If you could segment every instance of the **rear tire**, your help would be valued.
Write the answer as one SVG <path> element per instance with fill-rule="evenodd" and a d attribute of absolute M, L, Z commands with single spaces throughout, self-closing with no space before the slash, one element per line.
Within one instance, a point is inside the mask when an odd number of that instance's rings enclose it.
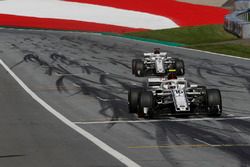
<path fill-rule="evenodd" d="M 222 112 L 222 102 L 220 90 L 216 89 L 208 89 L 207 92 L 207 99 L 208 111 L 211 116 L 213 116 L 217 117 L 221 116 Z"/>
<path fill-rule="evenodd" d="M 176 59 L 175 65 L 176 67 L 176 72 L 177 76 L 183 76 L 185 73 L 185 68 L 184 61 L 179 59 Z"/>
<path fill-rule="evenodd" d="M 138 111 L 139 105 L 138 101 L 139 103 L 139 97 L 142 90 L 141 88 L 130 88 L 129 92 L 128 93 L 128 97 L 129 109 L 129 113 L 137 113 Z"/>
<path fill-rule="evenodd" d="M 136 61 L 135 66 L 135 71 L 134 71 L 136 76 L 139 77 L 143 77 L 144 75 L 144 70 L 145 72 L 144 68 L 145 70 L 144 66 L 144 62 L 140 60 L 138 61 Z"/>

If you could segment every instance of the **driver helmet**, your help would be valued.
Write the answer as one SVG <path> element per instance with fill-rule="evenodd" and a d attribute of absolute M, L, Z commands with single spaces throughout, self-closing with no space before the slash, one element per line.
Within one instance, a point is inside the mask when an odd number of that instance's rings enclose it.
<path fill-rule="evenodd" d="M 176 70 L 174 69 L 169 69 L 168 80 L 175 79 L 177 79 Z"/>
<path fill-rule="evenodd" d="M 154 54 L 160 54 L 160 48 L 155 48 L 154 50 Z"/>

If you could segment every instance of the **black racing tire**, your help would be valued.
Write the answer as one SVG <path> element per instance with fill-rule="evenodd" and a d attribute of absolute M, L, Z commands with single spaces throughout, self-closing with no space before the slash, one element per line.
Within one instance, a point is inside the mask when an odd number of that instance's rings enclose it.
<path fill-rule="evenodd" d="M 137 113 L 139 109 L 139 102 L 138 104 L 139 100 L 140 94 L 142 90 L 141 88 L 130 88 L 128 94 L 129 111 L 129 113 Z"/>
<path fill-rule="evenodd" d="M 139 101 L 140 105 L 140 108 L 145 108 L 143 107 L 152 108 L 153 106 L 153 95 L 151 91 L 143 91 L 145 92 L 141 92 Z"/>
<path fill-rule="evenodd" d="M 216 89 L 207 89 L 207 101 L 208 111 L 211 116 L 217 117 L 221 116 L 222 112 L 222 102 L 220 90 Z"/>
<path fill-rule="evenodd" d="M 176 71 L 176 75 L 179 76 L 183 76 L 185 73 L 185 65 L 183 60 L 177 59 L 176 59 L 175 63 Z"/>
<path fill-rule="evenodd" d="M 144 111 L 144 107 L 147 107 L 148 109 L 147 117 L 148 119 L 152 119 L 154 117 L 153 104 L 154 104 L 153 97 L 153 93 L 150 91 L 145 91 L 141 92 L 139 101 L 140 107 L 140 111 L 142 111 L 144 115 L 143 109 Z M 145 115 L 144 116 L 145 118 Z"/>
<path fill-rule="evenodd" d="M 139 59 L 133 59 L 132 62 L 132 74 L 135 74 L 136 68 L 136 62 L 138 61 L 142 61 Z"/>
<path fill-rule="evenodd" d="M 143 77 L 144 75 L 145 69 L 144 62 L 140 60 L 138 61 L 136 61 L 135 68 L 135 75 L 138 77 Z"/>

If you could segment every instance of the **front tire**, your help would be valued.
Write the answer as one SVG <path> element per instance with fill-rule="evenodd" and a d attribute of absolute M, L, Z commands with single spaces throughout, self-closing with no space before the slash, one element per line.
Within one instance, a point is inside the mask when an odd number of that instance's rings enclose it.
<path fill-rule="evenodd" d="M 217 117 L 221 116 L 222 112 L 222 102 L 220 90 L 216 89 L 208 89 L 207 92 L 207 99 L 208 111 L 211 116 L 213 116 Z"/>
<path fill-rule="evenodd" d="M 176 67 L 176 72 L 177 76 L 183 76 L 185 73 L 185 68 L 184 61 L 182 60 L 176 59 L 175 65 Z"/>
<path fill-rule="evenodd" d="M 135 74 L 136 68 L 136 64 L 138 61 L 142 61 L 139 59 L 133 59 L 132 62 L 132 74 Z"/>
<path fill-rule="evenodd" d="M 135 71 L 134 71 L 136 76 L 139 77 L 143 77 L 144 75 L 145 68 L 144 67 L 144 62 L 140 60 L 141 61 L 136 61 L 135 66 Z"/>
<path fill-rule="evenodd" d="M 149 91 L 146 91 L 141 93 L 139 102 L 140 104 L 140 110 L 143 111 L 144 111 L 144 108 L 147 108 L 148 109 L 148 113 L 147 114 L 148 118 L 153 118 L 154 114 L 153 109 L 154 101 L 153 97 L 153 93 Z"/>
<path fill-rule="evenodd" d="M 139 97 L 142 90 L 141 88 L 130 88 L 129 92 L 128 93 L 128 97 L 129 109 L 129 113 L 137 113 L 139 109 Z"/>

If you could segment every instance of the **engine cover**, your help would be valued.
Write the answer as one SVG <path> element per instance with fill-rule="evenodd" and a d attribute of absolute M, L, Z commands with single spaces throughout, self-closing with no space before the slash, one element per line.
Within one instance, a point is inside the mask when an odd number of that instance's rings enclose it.
<path fill-rule="evenodd" d="M 190 108 L 187 101 L 186 95 L 184 90 L 180 90 L 176 89 L 177 90 L 172 90 L 172 94 L 174 102 L 176 112 L 190 111 Z"/>

